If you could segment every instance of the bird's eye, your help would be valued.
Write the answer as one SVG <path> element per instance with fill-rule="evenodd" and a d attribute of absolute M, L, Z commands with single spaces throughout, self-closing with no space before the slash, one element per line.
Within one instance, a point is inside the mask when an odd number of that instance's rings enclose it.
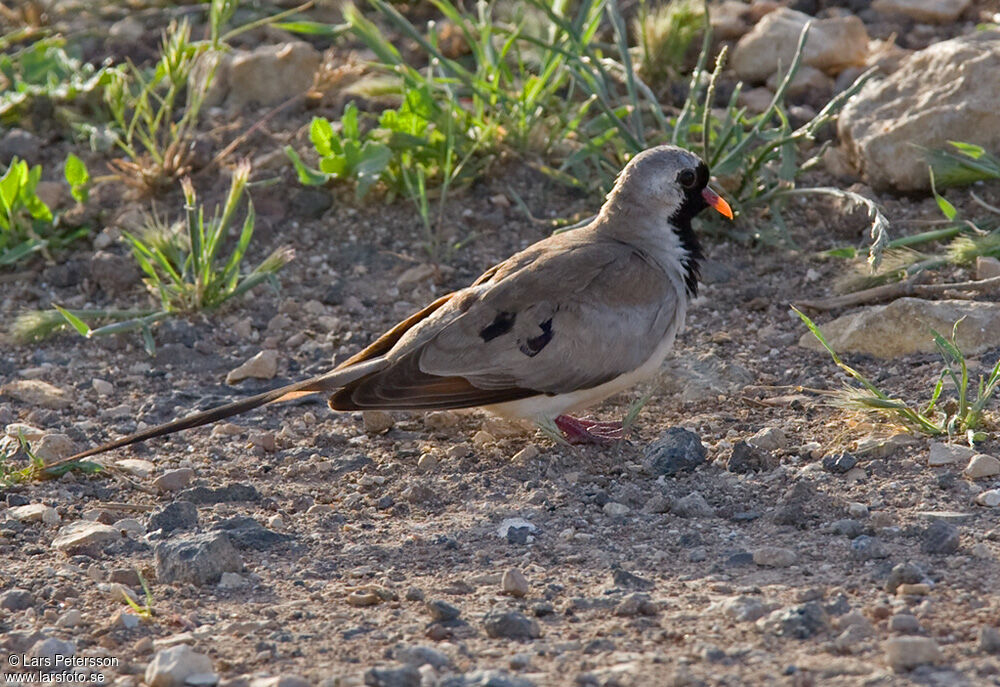
<path fill-rule="evenodd" d="M 686 188 L 692 188 L 695 184 L 697 180 L 697 177 L 694 171 L 690 169 L 684 169 L 678 175 L 677 179 L 680 184 Z"/>

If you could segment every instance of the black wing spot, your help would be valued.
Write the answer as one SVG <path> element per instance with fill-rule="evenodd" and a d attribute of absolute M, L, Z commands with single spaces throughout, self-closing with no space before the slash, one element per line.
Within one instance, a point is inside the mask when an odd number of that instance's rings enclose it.
<path fill-rule="evenodd" d="M 516 317 L 516 313 L 503 312 L 499 312 L 492 323 L 483 328 L 479 333 L 484 342 L 488 342 L 511 331 L 513 327 Z"/>
<path fill-rule="evenodd" d="M 552 319 L 550 318 L 539 325 L 542 332 L 540 335 L 530 338 L 519 344 L 519 350 L 528 357 L 533 357 L 542 351 L 542 349 L 553 339 L 552 323 Z"/>

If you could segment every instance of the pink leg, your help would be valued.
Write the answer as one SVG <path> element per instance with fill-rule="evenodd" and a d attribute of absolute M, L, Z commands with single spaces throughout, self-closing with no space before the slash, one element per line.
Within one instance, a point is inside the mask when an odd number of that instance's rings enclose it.
<path fill-rule="evenodd" d="M 618 421 L 605 422 L 579 418 L 566 415 L 562 415 L 555 418 L 554 422 L 562 432 L 567 442 L 571 444 L 586 444 L 609 445 L 624 439 L 624 430 L 622 422 Z"/>

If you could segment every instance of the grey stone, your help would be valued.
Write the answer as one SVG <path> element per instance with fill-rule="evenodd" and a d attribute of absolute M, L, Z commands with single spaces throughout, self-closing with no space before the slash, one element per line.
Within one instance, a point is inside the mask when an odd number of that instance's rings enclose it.
<path fill-rule="evenodd" d="M 960 321 L 958 327 L 958 342 L 965 355 L 976 355 L 994 347 L 1000 338 L 1000 303 L 980 301 L 952 300 L 930 301 L 916 298 L 904 297 L 885 305 L 865 307 L 820 326 L 820 330 L 833 349 L 839 353 L 863 353 L 882 358 L 892 358 L 914 354 L 936 352 L 930 329 L 950 333 L 956 321 Z M 811 350 L 822 351 L 822 346 L 810 332 L 800 338 L 799 345 Z"/>
<path fill-rule="evenodd" d="M 460 615 L 460 609 L 445 601 L 438 599 L 433 599 L 426 602 L 425 607 L 433 620 L 441 622 L 446 622 L 458 619 Z"/>
<path fill-rule="evenodd" d="M 164 534 L 177 530 L 192 529 L 198 526 L 198 513 L 196 505 L 188 501 L 175 501 L 168 504 L 150 516 L 147 527 L 148 531 L 162 530 Z"/>
<path fill-rule="evenodd" d="M 490 669 L 492 670 L 477 670 L 463 676 L 463 680 L 462 687 L 535 687 L 536 683 L 526 678 L 512 675 L 502 670 Z M 440 687 L 450 687 L 445 684 Z"/>
<path fill-rule="evenodd" d="M 936 520 L 930 524 L 923 534 L 921 548 L 922 552 L 933 554 L 951 554 L 958 550 L 960 545 L 960 534 L 957 527 L 942 520 Z"/>
<path fill-rule="evenodd" d="M 880 540 L 874 537 L 866 535 L 861 535 L 854 538 L 851 542 L 851 554 L 854 559 L 862 561 L 885 558 L 888 554 Z"/>
<path fill-rule="evenodd" d="M 763 427 L 746 441 L 752 446 L 763 451 L 771 452 L 783 450 L 788 447 L 788 440 L 783 430 L 777 427 Z"/>
<path fill-rule="evenodd" d="M 308 219 L 315 219 L 320 217 L 333 206 L 333 196 L 328 190 L 319 188 L 308 188 L 298 190 L 292 198 L 291 205 L 293 212 L 298 216 Z"/>
<path fill-rule="evenodd" d="M 755 447 L 745 441 L 740 441 L 734 445 L 726 464 L 726 469 L 730 472 L 738 474 L 744 474 L 752 472 L 764 472 L 772 470 L 780 464 L 780 460 L 772 454 L 768 452 Z"/>
<path fill-rule="evenodd" d="M 856 520 L 847 518 L 834 521 L 831 525 L 831 531 L 835 534 L 841 535 L 853 539 L 860 535 L 864 529 L 862 524 Z"/>
<path fill-rule="evenodd" d="M 250 687 L 311 687 L 312 683 L 301 676 L 289 674 L 270 677 L 256 678 L 250 682 Z"/>
<path fill-rule="evenodd" d="M 889 617 L 888 630 L 902 634 L 916 634 L 921 632 L 922 628 L 917 618 L 911 614 L 907 613 L 899 613 Z"/>
<path fill-rule="evenodd" d="M 639 615 L 648 616 L 654 616 L 659 612 L 659 608 L 650 598 L 648 594 L 640 592 L 632 592 L 624 597 L 620 603 L 613 610 L 614 615 L 624 617 L 631 617 Z"/>
<path fill-rule="evenodd" d="M 617 587 L 631 589 L 641 591 L 650 591 L 655 587 L 655 583 L 652 581 L 618 567 L 612 568 L 612 582 Z"/>
<path fill-rule="evenodd" d="M 670 427 L 659 438 L 644 450 L 644 465 L 654 475 L 672 476 L 681 472 L 690 471 L 705 463 L 707 451 L 697 434 L 679 427 Z"/>
<path fill-rule="evenodd" d="M 267 529 L 250 516 L 239 516 L 222 521 L 215 525 L 212 530 L 224 531 L 238 548 L 262 551 L 279 544 L 286 543 L 293 540 L 292 536 Z"/>
<path fill-rule="evenodd" d="M 692 492 L 677 501 L 672 508 L 672 512 L 680 517 L 689 518 L 705 518 L 715 516 L 715 511 L 699 492 Z"/>
<path fill-rule="evenodd" d="M 76 651 L 76 646 L 75 642 L 67 640 L 63 640 L 53 637 L 38 640 L 31 648 L 28 653 L 30 657 L 38 659 L 44 659 L 49 662 L 43 665 L 55 665 L 54 661 L 59 657 L 65 657 L 74 656 Z"/>
<path fill-rule="evenodd" d="M 124 256 L 106 251 L 97 251 L 90 259 L 90 277 L 108 295 L 118 295 L 128 291 L 140 282 L 140 276 L 134 259 L 130 256 Z"/>
<path fill-rule="evenodd" d="M 261 497 L 254 485 L 235 483 L 223 487 L 211 488 L 200 486 L 185 490 L 178 494 L 177 501 L 188 501 L 200 505 L 210 505 L 219 503 L 238 502 L 246 501 L 251 502 L 259 501 Z"/>
<path fill-rule="evenodd" d="M 794 550 L 782 547 L 772 546 L 765 546 L 757 549 L 753 552 L 753 560 L 758 566 L 767 567 L 784 568 L 795 564 L 799 558 Z"/>
<path fill-rule="evenodd" d="M 0 157 L 7 165 L 15 156 L 33 165 L 40 161 L 40 152 L 43 148 L 41 141 L 33 134 L 23 129 L 13 127 L 0 138 Z"/>
<path fill-rule="evenodd" d="M 157 490 L 161 492 L 179 491 L 188 485 L 194 476 L 194 471 L 190 468 L 177 468 L 179 469 L 168 470 L 153 480 L 152 486 Z"/>
<path fill-rule="evenodd" d="M 242 558 L 228 536 L 220 531 L 174 538 L 160 543 L 155 547 L 155 561 L 158 582 L 173 583 L 178 582 L 199 585 L 218 582 L 223 572 L 240 572 L 243 568 Z"/>
<path fill-rule="evenodd" d="M 486 632 L 489 637 L 496 638 L 516 639 L 525 640 L 541 637 L 540 627 L 537 621 L 516 611 L 494 611 L 487 614 L 483 621 Z"/>
<path fill-rule="evenodd" d="M 32 606 L 35 600 L 32 594 L 28 590 L 17 588 L 6 590 L 0 597 L 0 608 L 14 612 L 24 610 Z"/>
<path fill-rule="evenodd" d="M 430 665 L 439 670 L 447 667 L 451 665 L 451 659 L 444 653 L 430 646 L 416 645 L 406 646 L 396 648 L 393 653 L 393 657 L 400 662 L 411 666 L 418 667 L 425 665 Z"/>
<path fill-rule="evenodd" d="M 780 609 L 757 621 L 757 626 L 761 631 L 776 635 L 804 639 L 812 637 L 826 629 L 828 625 L 828 617 L 822 606 L 815 601 L 784 609 Z"/>
<path fill-rule="evenodd" d="M 415 665 L 403 665 L 398 667 L 373 667 L 364 673 L 364 684 L 370 687 L 421 687 L 421 674 Z"/>
<path fill-rule="evenodd" d="M 960 131 L 962 141 L 980 145 L 989 150 L 1000 149 L 1000 108 L 996 108 L 996 94 L 1000 91 L 1000 34 L 996 31 L 983 31 L 936 43 L 902 60 L 899 69 L 884 79 L 872 79 L 845 106 L 838 117 L 838 132 L 845 151 L 854 166 L 863 173 L 870 184 L 879 190 L 915 191 L 929 189 L 928 167 L 924 149 L 946 148 Z"/>
<path fill-rule="evenodd" d="M 728 598 L 719 603 L 718 605 L 723 614 L 735 620 L 743 622 L 749 622 L 754 621 L 764 616 L 769 611 L 766 605 L 759 597 L 747 596 L 737 596 Z"/>
<path fill-rule="evenodd" d="M 978 637 L 978 646 L 981 651 L 991 654 L 1000 654 L 1000 632 L 994 627 L 986 625 L 981 628 Z"/>

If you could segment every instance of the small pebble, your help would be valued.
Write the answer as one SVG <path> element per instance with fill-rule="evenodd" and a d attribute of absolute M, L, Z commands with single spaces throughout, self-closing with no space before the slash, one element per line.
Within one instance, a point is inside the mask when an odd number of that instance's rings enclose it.
<path fill-rule="evenodd" d="M 978 637 L 978 644 L 980 651 L 991 654 L 1000 654 L 1000 631 L 994 627 L 986 625 L 981 628 Z"/>
<path fill-rule="evenodd" d="M 917 634 L 921 632 L 922 628 L 917 618 L 910 614 L 903 613 L 894 615 L 889 618 L 888 627 L 890 631 L 902 634 Z"/>
<path fill-rule="evenodd" d="M 963 473 L 970 479 L 977 479 L 994 476 L 1000 474 L 1000 460 L 992 456 L 983 454 L 975 454 L 970 460 Z"/>
<path fill-rule="evenodd" d="M 756 549 L 753 553 L 753 562 L 759 566 L 768 567 L 782 568 L 794 565 L 797 561 L 797 555 L 794 550 L 786 548 L 774 546 L 766 546 Z"/>
<path fill-rule="evenodd" d="M 905 672 L 922 665 L 935 664 L 942 660 L 942 655 L 938 644 L 932 639 L 926 637 L 910 636 L 888 638 L 884 645 L 887 663 L 896 672 Z"/>
<path fill-rule="evenodd" d="M 442 600 L 435 599 L 426 602 L 425 607 L 434 621 L 445 622 L 457 619 L 460 615 L 460 610 L 456 607 Z"/>
<path fill-rule="evenodd" d="M 975 501 L 978 505 L 980 505 L 993 508 L 994 507 L 1000 506 L 1000 489 L 993 489 L 984 491 L 976 496 Z"/>

